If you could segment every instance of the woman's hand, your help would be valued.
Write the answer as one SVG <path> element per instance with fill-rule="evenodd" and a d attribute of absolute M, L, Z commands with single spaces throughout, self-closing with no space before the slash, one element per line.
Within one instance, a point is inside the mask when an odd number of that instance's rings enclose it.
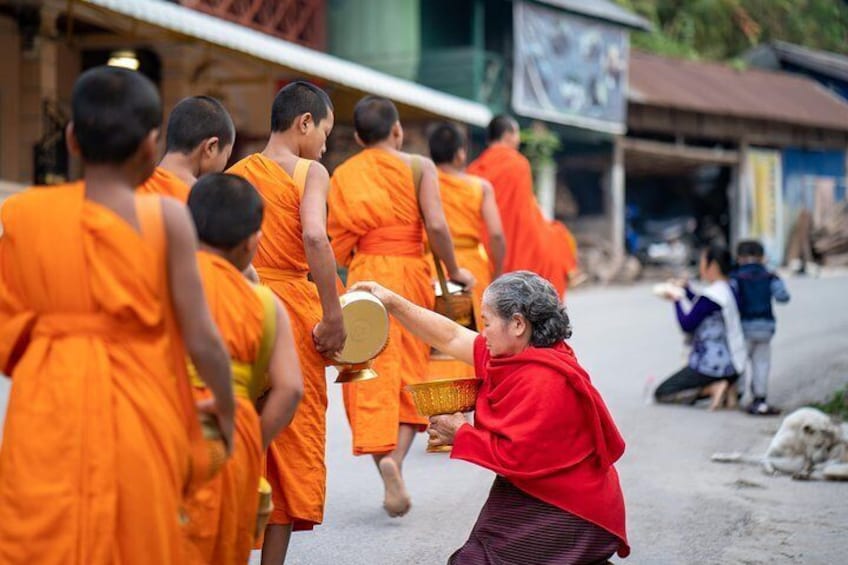
<path fill-rule="evenodd" d="M 395 293 L 375 282 L 371 281 L 363 281 L 354 284 L 348 291 L 362 291 L 370 293 L 380 300 L 389 309 L 392 300 L 396 295 Z"/>
<path fill-rule="evenodd" d="M 456 432 L 467 422 L 464 415 L 459 412 L 448 415 L 439 415 L 430 417 L 430 425 L 427 431 L 430 437 L 430 446 L 453 445 Z"/>

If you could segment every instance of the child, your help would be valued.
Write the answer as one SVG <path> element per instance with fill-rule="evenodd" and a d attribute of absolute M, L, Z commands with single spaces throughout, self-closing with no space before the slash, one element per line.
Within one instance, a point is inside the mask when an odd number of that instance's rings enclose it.
<path fill-rule="evenodd" d="M 760 242 L 752 240 L 739 242 L 737 249 L 737 259 L 738 267 L 731 276 L 738 290 L 742 325 L 751 364 L 751 388 L 754 399 L 748 408 L 749 413 L 755 415 L 776 415 L 781 412 L 766 403 L 768 378 L 770 367 L 770 343 L 775 331 L 776 324 L 772 308 L 772 299 L 784 304 L 790 300 L 790 296 L 782 280 L 763 266 L 764 248 Z"/>

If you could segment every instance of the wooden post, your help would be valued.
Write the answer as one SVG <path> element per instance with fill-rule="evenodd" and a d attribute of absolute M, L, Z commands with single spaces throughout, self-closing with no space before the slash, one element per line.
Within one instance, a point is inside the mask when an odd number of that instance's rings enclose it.
<path fill-rule="evenodd" d="M 611 244 L 614 259 L 617 261 L 623 258 L 625 254 L 625 173 L 623 141 L 621 136 L 616 136 L 613 141 L 612 160 L 609 177 L 610 196 L 609 200 L 611 219 Z"/>
<path fill-rule="evenodd" d="M 747 231 L 747 224 L 745 198 L 748 180 L 748 157 L 749 145 L 747 139 L 741 138 L 738 149 L 739 157 L 738 164 L 734 167 L 728 195 L 730 222 L 730 248 L 734 249 L 738 242 Z"/>

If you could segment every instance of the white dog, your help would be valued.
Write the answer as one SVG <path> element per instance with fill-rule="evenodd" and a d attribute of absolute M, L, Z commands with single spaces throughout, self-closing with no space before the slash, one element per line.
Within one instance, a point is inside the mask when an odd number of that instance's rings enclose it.
<path fill-rule="evenodd" d="M 715 453 L 710 460 L 717 462 L 746 463 L 761 465 L 765 472 L 771 474 L 778 472 L 792 475 L 796 479 L 817 479 L 848 480 L 848 431 L 824 413 L 814 408 L 805 407 L 794 411 L 784 419 L 764 455 L 759 457 L 747 455 L 738 452 L 728 453 Z"/>

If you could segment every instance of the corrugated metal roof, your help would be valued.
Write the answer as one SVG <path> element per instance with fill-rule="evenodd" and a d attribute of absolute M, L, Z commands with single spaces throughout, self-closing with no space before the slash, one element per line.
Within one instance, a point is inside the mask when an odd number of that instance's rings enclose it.
<path fill-rule="evenodd" d="M 566 11 L 589 17 L 603 20 L 642 31 L 651 31 L 654 27 L 649 21 L 618 5 L 608 0 L 535 0 L 536 2 L 548 5 Z"/>
<path fill-rule="evenodd" d="M 486 126 L 494 114 L 486 106 L 396 77 L 317 51 L 175 4 L 158 0 L 82 0 L 88 3 L 148 24 L 238 52 L 306 74 L 323 78 L 330 82 L 366 93 L 371 93 L 387 97 L 404 104 L 423 109 L 436 115 L 479 126 Z"/>
<path fill-rule="evenodd" d="M 726 65 L 668 58 L 631 50 L 628 99 L 630 103 L 673 108 L 702 113 L 765 120 L 848 132 L 848 104 L 812 80 L 797 75 L 753 69 L 736 70 Z"/>
<path fill-rule="evenodd" d="M 781 41 L 773 41 L 746 52 L 745 59 L 755 66 L 761 66 L 760 62 L 770 62 L 769 59 L 788 62 L 799 67 L 807 69 L 848 82 L 848 56 L 826 51 L 812 49 L 798 45 Z"/>

